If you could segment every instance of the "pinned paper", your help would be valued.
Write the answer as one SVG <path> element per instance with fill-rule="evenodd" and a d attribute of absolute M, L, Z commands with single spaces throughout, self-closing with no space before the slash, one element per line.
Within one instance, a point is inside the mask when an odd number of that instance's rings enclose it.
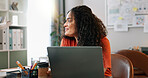
<path fill-rule="evenodd" d="M 134 11 L 136 12 L 138 9 L 139 8 L 134 7 L 133 10 Z"/>
<path fill-rule="evenodd" d="M 140 16 L 141 15 L 135 17 L 136 26 L 144 26 L 145 18 L 146 17 L 142 15 Z"/>
<path fill-rule="evenodd" d="M 122 20 L 123 20 L 123 17 L 120 17 L 117 19 Z"/>
<path fill-rule="evenodd" d="M 114 25 L 114 31 L 128 31 L 128 24 L 126 22 L 128 21 L 124 20 L 118 20 Z"/>

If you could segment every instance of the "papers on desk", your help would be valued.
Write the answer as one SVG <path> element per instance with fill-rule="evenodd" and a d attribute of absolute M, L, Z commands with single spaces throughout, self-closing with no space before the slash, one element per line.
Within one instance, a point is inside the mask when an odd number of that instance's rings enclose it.
<path fill-rule="evenodd" d="M 20 69 L 18 68 L 14 68 L 10 69 L 4 69 L 0 70 L 0 78 L 3 78 L 5 77 L 8 78 L 6 77 L 11 78 L 13 76 L 15 78 L 16 78 L 19 73 L 20 75 Z"/>
<path fill-rule="evenodd" d="M 0 78 L 6 77 L 7 73 L 6 75 L 6 72 L 1 72 L 0 70 Z"/>
<path fill-rule="evenodd" d="M 0 70 L 0 72 L 10 72 L 19 71 L 21 70 L 17 68 L 15 69 L 4 69 Z"/>

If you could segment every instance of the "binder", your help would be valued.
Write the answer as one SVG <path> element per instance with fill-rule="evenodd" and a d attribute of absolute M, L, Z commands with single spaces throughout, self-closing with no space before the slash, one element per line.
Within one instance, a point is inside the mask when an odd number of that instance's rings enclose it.
<path fill-rule="evenodd" d="M 17 42 L 16 43 L 17 49 L 20 49 L 21 47 L 21 43 L 20 39 L 22 39 L 20 37 L 21 35 L 20 31 L 22 30 L 18 29 L 17 30 L 17 40 L 16 38 Z"/>
<path fill-rule="evenodd" d="M 7 50 L 7 28 L 4 28 L 3 31 L 3 50 Z"/>
<path fill-rule="evenodd" d="M 13 48 L 13 46 L 12 35 L 13 37 L 12 33 L 12 29 L 9 29 L 9 49 L 12 50 Z"/>
<path fill-rule="evenodd" d="M 21 47 L 19 48 L 23 49 L 24 45 L 23 47 L 24 43 L 23 45 L 23 30 L 21 28 L 20 33 L 20 45 Z"/>
<path fill-rule="evenodd" d="M 0 50 L 3 50 L 3 44 L 2 46 L 3 42 L 2 44 L 3 38 L 3 33 L 1 32 L 3 32 L 1 28 L 0 30 Z"/>
<path fill-rule="evenodd" d="M 13 46 L 12 44 L 13 50 L 15 50 L 17 49 L 17 29 L 12 29 L 12 40 Z"/>
<path fill-rule="evenodd" d="M 0 50 L 7 50 L 7 28 L 3 28 L 5 29 L 0 29 Z"/>

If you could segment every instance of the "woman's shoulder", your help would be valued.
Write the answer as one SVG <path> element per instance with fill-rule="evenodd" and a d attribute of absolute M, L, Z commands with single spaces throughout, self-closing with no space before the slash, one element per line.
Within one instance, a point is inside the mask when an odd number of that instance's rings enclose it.
<path fill-rule="evenodd" d="M 109 39 L 106 37 L 104 37 L 100 40 L 103 42 L 109 42 Z"/>
<path fill-rule="evenodd" d="M 103 37 L 101 40 L 102 46 L 107 47 L 108 46 L 109 47 L 110 46 L 110 42 L 108 38 L 107 37 Z"/>

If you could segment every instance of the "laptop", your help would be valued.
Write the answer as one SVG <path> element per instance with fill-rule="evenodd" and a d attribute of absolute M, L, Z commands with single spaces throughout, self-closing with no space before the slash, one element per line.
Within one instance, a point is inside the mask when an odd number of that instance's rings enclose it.
<path fill-rule="evenodd" d="M 102 52 L 102 48 L 98 46 L 82 46 L 80 47 L 47 47 L 48 52 L 48 56 L 50 64 L 51 70 L 52 78 L 104 78 L 104 74 L 103 61 Z"/>

